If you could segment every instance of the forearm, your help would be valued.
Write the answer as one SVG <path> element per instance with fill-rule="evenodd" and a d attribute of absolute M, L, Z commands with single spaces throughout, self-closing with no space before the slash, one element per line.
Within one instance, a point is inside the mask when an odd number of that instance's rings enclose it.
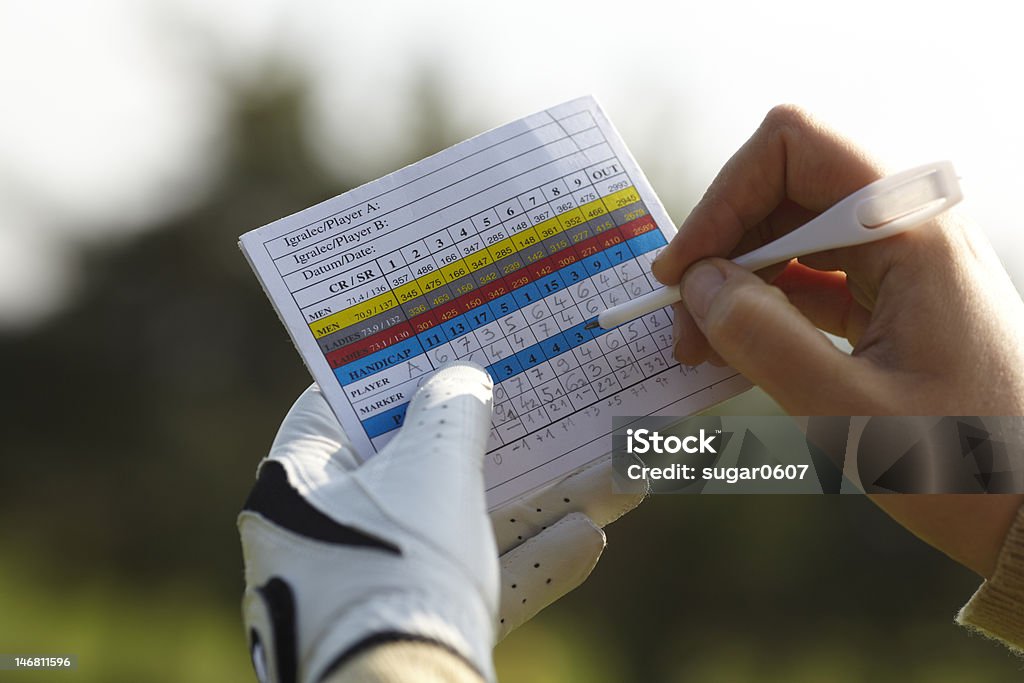
<path fill-rule="evenodd" d="M 975 494 L 885 494 L 870 496 L 873 501 L 895 520 L 920 538 L 986 579 L 993 576 L 1001 549 L 1021 506 L 1024 502 L 1024 495 L 1012 494 L 981 495 Z"/>
<path fill-rule="evenodd" d="M 416 642 L 391 642 L 374 647 L 358 654 L 324 679 L 322 683 L 395 683 L 413 681 L 420 683 L 483 683 L 483 678 L 463 659 L 441 647 L 430 643 Z"/>

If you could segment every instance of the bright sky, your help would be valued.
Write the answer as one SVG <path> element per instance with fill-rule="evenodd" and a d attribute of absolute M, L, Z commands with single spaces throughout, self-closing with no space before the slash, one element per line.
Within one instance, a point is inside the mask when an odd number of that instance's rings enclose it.
<path fill-rule="evenodd" d="M 369 180 L 410 160 L 400 156 L 410 108 L 410 85 L 426 63 L 446 70 L 454 127 L 475 133 L 581 94 L 593 93 L 602 101 L 677 220 L 773 104 L 789 101 L 803 105 L 885 159 L 896 169 L 947 157 L 955 162 L 966 192 L 964 210 L 982 223 L 1021 288 L 1024 283 L 1023 218 L 1012 204 L 1024 189 L 1022 64 L 1021 11 L 1014 3 L 870 2 L 605 2 L 386 2 L 255 0 L 5 0 L 0 12 L 0 325 L 28 322 L 57 306 L 75 282 L 68 244 L 76 240 L 110 240 L 144 218 L 180 210 L 194 200 L 217 160 L 213 141 L 221 121 L 219 94 L 206 75 L 207 65 L 227 62 L 243 78 L 276 53 L 308 66 L 318 85 L 313 138 L 329 164 L 343 158 Z"/>

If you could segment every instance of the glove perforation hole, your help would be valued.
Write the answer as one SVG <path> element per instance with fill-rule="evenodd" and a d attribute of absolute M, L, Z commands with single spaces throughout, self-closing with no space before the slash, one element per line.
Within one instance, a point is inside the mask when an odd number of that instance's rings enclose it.
<path fill-rule="evenodd" d="M 540 508 L 536 508 L 536 512 L 539 513 L 543 512 L 542 511 L 542 509 Z"/>
<path fill-rule="evenodd" d="M 570 503 L 570 499 L 567 497 L 562 500 L 566 503 Z"/>
<path fill-rule="evenodd" d="M 517 536 L 517 540 L 522 541 L 523 539 L 523 537 L 521 536 Z"/>
<path fill-rule="evenodd" d="M 503 618 L 501 618 L 500 621 L 501 624 L 504 624 L 505 623 L 505 619 Z"/>
<path fill-rule="evenodd" d="M 550 584 L 552 581 L 552 579 L 550 577 L 546 579 L 546 584 Z"/>
<path fill-rule="evenodd" d="M 511 588 L 513 589 L 515 589 L 517 588 L 517 584 L 511 584 Z"/>
<path fill-rule="evenodd" d="M 534 565 L 533 565 L 535 569 L 540 568 L 540 563 L 534 563 Z"/>
<path fill-rule="evenodd" d="M 516 519 L 514 518 L 510 518 L 509 521 L 511 523 L 516 523 Z"/>
<path fill-rule="evenodd" d="M 526 597 L 525 599 L 524 597 L 521 602 L 521 604 L 525 604 L 527 601 Z"/>

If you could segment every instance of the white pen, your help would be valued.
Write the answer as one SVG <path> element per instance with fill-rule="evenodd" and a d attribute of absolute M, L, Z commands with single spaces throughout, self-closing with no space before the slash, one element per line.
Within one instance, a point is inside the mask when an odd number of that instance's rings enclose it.
<path fill-rule="evenodd" d="M 962 193 L 951 162 L 943 161 L 921 166 L 880 179 L 851 194 L 806 224 L 759 248 L 735 258 L 733 262 L 751 271 L 811 253 L 876 241 L 915 228 L 948 209 L 962 199 Z M 584 327 L 611 329 L 677 302 L 682 299 L 679 285 L 661 288 L 603 311 Z"/>

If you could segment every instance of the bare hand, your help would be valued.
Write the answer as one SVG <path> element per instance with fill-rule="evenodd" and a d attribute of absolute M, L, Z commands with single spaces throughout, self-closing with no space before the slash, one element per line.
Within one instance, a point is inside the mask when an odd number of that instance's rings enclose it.
<path fill-rule="evenodd" d="M 774 108 L 750 140 L 731 158 L 653 266 L 654 276 L 668 286 L 682 281 L 683 302 L 675 306 L 675 358 L 687 364 L 727 362 L 763 388 L 793 415 L 1024 415 L 1024 305 L 982 231 L 962 217 L 950 212 L 919 228 L 883 241 L 814 254 L 752 274 L 724 260 L 751 250 L 799 226 L 848 195 L 884 175 L 882 167 L 858 147 L 793 106 Z M 879 503 L 906 526 L 978 572 L 989 576 L 1008 526 L 1023 496 L 885 496 Z M 847 338 L 853 346 L 852 356 L 836 348 L 818 329 Z"/>

